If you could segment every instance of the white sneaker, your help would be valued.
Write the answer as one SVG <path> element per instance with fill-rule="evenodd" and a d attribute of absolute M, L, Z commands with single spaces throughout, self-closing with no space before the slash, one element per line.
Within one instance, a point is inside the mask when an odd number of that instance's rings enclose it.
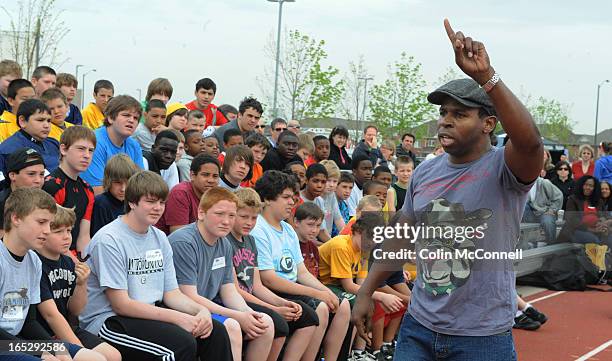
<path fill-rule="evenodd" d="M 370 353 L 366 351 L 363 352 L 358 354 L 353 351 L 352 352 L 349 361 L 376 361 L 376 357 L 374 356 Z"/>

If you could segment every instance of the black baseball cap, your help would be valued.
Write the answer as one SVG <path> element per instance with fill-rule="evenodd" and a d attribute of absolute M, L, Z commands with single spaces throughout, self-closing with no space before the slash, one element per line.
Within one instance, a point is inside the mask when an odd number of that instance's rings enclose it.
<path fill-rule="evenodd" d="M 469 78 L 453 80 L 439 87 L 428 95 L 427 99 L 431 104 L 441 105 L 446 97 L 450 97 L 464 106 L 472 108 L 482 108 L 490 115 L 497 116 L 496 112 L 491 100 L 485 91 L 481 88 L 477 82 Z"/>
<path fill-rule="evenodd" d="M 16 173 L 25 168 L 34 165 L 41 164 L 45 167 L 44 161 L 40 153 L 33 149 L 29 148 L 22 148 L 10 154 L 7 158 L 6 164 L 7 174 L 11 172 L 15 172 Z"/>

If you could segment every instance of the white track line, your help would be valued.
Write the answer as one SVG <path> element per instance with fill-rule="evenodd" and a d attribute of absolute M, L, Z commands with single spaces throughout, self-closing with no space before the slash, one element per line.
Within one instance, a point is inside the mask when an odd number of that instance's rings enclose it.
<path fill-rule="evenodd" d="M 544 296 L 527 302 L 532 304 L 546 299 L 560 295 L 564 293 L 566 293 L 566 291 L 560 291 Z"/>
<path fill-rule="evenodd" d="M 601 345 L 584 355 L 575 360 L 576 361 L 584 361 L 604 350 L 608 347 L 612 345 L 612 340 L 610 340 L 605 343 Z"/>

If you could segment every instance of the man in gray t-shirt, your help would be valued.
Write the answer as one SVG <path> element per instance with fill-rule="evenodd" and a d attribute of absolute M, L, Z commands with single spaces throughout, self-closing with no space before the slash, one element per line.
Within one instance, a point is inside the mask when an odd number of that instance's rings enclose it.
<path fill-rule="evenodd" d="M 483 361 L 516 359 L 511 329 L 516 308 L 515 279 L 512 259 L 507 258 L 515 249 L 519 232 L 519 225 L 528 191 L 540 172 L 543 149 L 541 138 L 529 112 L 506 86 L 492 67 L 483 44 L 452 30 L 449 22 L 445 19 L 445 28 L 454 50 L 456 64 L 472 79 L 458 79 L 441 86 L 428 96 L 429 102 L 440 106 L 440 116 L 437 124 L 439 140 L 446 154 L 422 163 L 415 171 L 411 180 L 404 205 L 392 228 L 397 230 L 409 225 L 414 233 L 419 226 L 450 227 L 451 233 L 420 234 L 414 238 L 400 231 L 382 244 L 385 251 L 403 251 L 416 249 L 418 276 L 412 295 L 408 316 L 404 318 L 394 357 L 403 360 L 437 359 Z M 390 262 L 379 260 L 373 266 L 359 293 L 353 309 L 353 319 L 361 335 L 365 334 L 364 320 L 368 311 L 369 298 L 379 283 L 396 270 L 387 268 Z M 499 119 L 510 139 L 504 148 L 491 148 L 490 133 L 494 132 Z M 477 259 L 459 256 L 457 250 L 464 252 L 498 252 L 502 259 Z"/>

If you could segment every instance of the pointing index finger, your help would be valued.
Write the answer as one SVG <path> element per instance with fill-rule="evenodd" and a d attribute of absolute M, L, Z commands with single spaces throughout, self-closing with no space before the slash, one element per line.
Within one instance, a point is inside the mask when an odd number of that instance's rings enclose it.
<path fill-rule="evenodd" d="M 454 44 L 455 37 L 455 33 L 451 26 L 449 21 L 448 19 L 444 19 L 444 25 L 445 29 L 450 41 Z"/>

